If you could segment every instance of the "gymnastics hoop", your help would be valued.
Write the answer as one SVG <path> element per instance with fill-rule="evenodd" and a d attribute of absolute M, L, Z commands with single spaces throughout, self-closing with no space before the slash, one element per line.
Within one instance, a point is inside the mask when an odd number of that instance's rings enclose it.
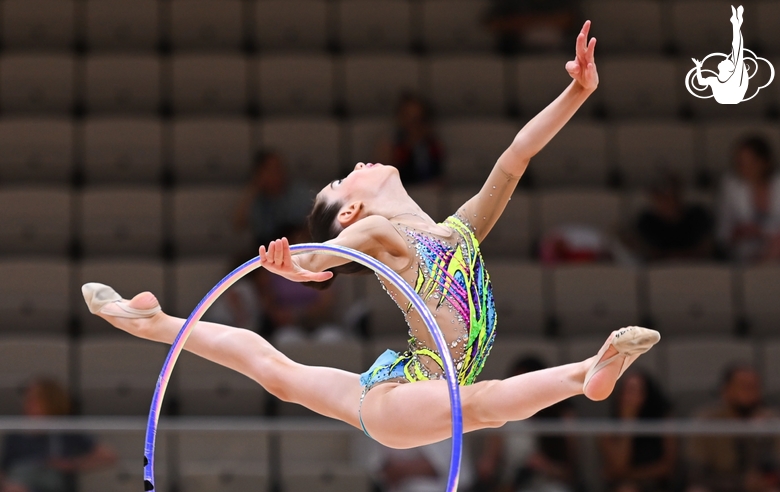
<path fill-rule="evenodd" d="M 237 268 L 226 276 L 209 291 L 188 317 L 174 341 L 162 368 L 153 397 L 147 424 L 144 457 L 144 491 L 154 491 L 154 461 L 155 443 L 160 411 L 168 382 L 174 366 L 193 328 L 216 299 L 238 280 L 261 266 L 259 257 L 255 257 Z M 340 257 L 363 265 L 384 277 L 404 294 L 419 313 L 433 337 L 444 363 L 445 375 L 456 375 L 453 361 L 446 342 L 432 314 L 415 290 L 394 271 L 379 261 L 361 252 L 342 246 L 311 243 L 290 245 L 292 255 L 311 253 Z M 461 464 L 463 423 L 458 377 L 447 377 L 452 416 L 452 447 L 449 473 L 446 492 L 456 492 Z"/>

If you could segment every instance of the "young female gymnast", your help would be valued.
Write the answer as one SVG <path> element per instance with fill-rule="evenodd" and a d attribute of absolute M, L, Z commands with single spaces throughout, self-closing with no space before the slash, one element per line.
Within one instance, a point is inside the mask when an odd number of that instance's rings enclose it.
<path fill-rule="evenodd" d="M 624 369 L 660 339 L 658 332 L 638 327 L 623 328 L 611 334 L 597 355 L 584 361 L 500 380 L 475 382 L 495 337 L 496 316 L 489 278 L 478 248 L 503 211 L 530 159 L 556 134 L 595 89 L 599 81 L 594 61 L 595 38 L 587 42 L 590 21 L 585 23 L 576 41 L 576 58 L 565 65 L 573 81 L 557 99 L 535 117 L 520 132 L 495 165 L 480 192 L 443 223 L 436 224 L 407 194 L 394 167 L 359 163 L 347 177 L 332 182 L 319 193 L 309 220 L 314 239 L 357 249 L 392 267 L 421 295 L 434 314 L 451 350 L 460 382 L 465 432 L 500 426 L 509 421 L 524 419 L 559 401 L 583 393 L 594 401 L 607 398 Z M 281 400 L 298 403 L 314 411 L 360 428 L 383 445 L 398 448 L 416 447 L 446 439 L 451 435 L 450 405 L 441 360 L 421 318 L 389 284 L 386 289 L 404 311 L 411 334 L 409 350 L 402 354 L 387 350 L 363 376 L 327 367 L 310 367 L 293 362 L 254 332 L 201 321 L 193 329 L 184 348 L 202 357 L 245 374 Z M 137 337 L 171 344 L 185 321 L 164 314 L 152 293 L 142 293 L 127 301 L 103 284 L 86 284 L 82 289 L 90 311 Z M 357 266 L 340 258 L 321 255 L 291 256 L 288 241 L 284 238 L 259 249 L 263 268 L 299 282 L 326 282 L 337 272 Z"/>

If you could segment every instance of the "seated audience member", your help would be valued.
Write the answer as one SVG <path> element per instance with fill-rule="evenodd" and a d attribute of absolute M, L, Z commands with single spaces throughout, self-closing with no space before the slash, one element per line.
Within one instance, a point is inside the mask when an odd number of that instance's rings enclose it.
<path fill-rule="evenodd" d="M 87 435 L 80 433 L 50 432 L 33 431 L 29 432 L 8 434 L 3 438 L 2 446 L 0 492 L 76 492 L 76 473 L 94 470 L 111 465 L 117 460 L 114 452 Z M 26 390 L 24 402 L 24 412 L 26 416 L 35 418 L 51 416 L 61 416 L 70 414 L 70 403 L 66 392 L 56 382 L 45 379 L 39 379 L 32 382 Z"/>
<path fill-rule="evenodd" d="M 451 448 L 452 444 L 451 440 L 447 440 L 417 448 L 407 449 L 394 449 L 381 447 L 379 479 L 383 492 L 438 492 L 445 490 L 450 469 Z M 467 490 L 473 481 L 473 465 L 468 449 L 464 448 L 461 466 L 461 473 L 459 481 L 459 490 Z"/>
<path fill-rule="evenodd" d="M 575 25 L 578 15 L 578 0 L 492 0 L 492 4 L 487 20 L 488 27 L 499 36 L 502 51 L 513 53 L 523 49 L 532 50 L 558 49 L 562 47 L 567 35 Z"/>
<path fill-rule="evenodd" d="M 477 464 L 479 485 L 476 490 L 495 490 L 519 492 L 563 492 L 576 490 L 577 475 L 576 468 L 576 440 L 570 436 L 548 435 L 535 437 L 527 434 L 516 434 L 504 435 L 494 432 L 487 437 L 482 455 Z M 566 400 L 541 411 L 531 418 L 535 419 L 573 419 L 575 415 L 571 403 Z M 535 357 L 517 359 L 508 377 L 544 369 L 545 365 Z"/>
<path fill-rule="evenodd" d="M 780 259 L 780 176 L 775 172 L 771 147 L 764 138 L 755 136 L 743 139 L 738 144 L 734 154 L 735 164 L 734 171 L 723 178 L 719 209 L 718 238 L 730 253 L 733 258 L 739 261 L 750 262 Z"/>
<path fill-rule="evenodd" d="M 691 438 L 689 454 L 690 492 L 773 492 L 779 490 L 778 467 L 778 438 L 770 436 L 763 437 L 747 436 L 699 436 Z M 717 404 L 700 412 L 697 418 L 712 421 L 723 420 L 756 422 L 776 418 L 776 414 L 763 403 L 760 377 L 754 368 L 747 366 L 734 366 L 725 372 L 722 382 L 720 400 Z"/>
<path fill-rule="evenodd" d="M 243 231 L 249 228 L 257 246 L 265 245 L 279 237 L 279 228 L 284 225 L 295 224 L 304 224 L 315 195 L 308 186 L 301 182 L 290 178 L 285 168 L 283 159 L 278 153 L 271 151 L 258 151 L 254 159 L 254 170 L 242 200 L 236 210 L 234 218 L 234 224 L 237 230 Z"/>
<path fill-rule="evenodd" d="M 677 445 L 675 437 L 616 435 L 602 437 L 599 443 L 604 465 L 603 475 L 614 492 L 652 492 L 670 489 L 677 459 Z M 655 381 L 643 372 L 635 372 L 623 376 L 616 391 L 612 398 L 612 417 L 624 422 L 649 421 L 667 418 L 670 413 L 670 405 Z"/>
<path fill-rule="evenodd" d="M 714 221 L 708 210 L 699 205 L 685 203 L 682 194 L 682 187 L 678 177 L 673 174 L 667 173 L 658 178 L 648 191 L 649 207 L 640 214 L 635 225 L 637 244 L 640 255 L 647 260 L 694 259 L 703 259 L 712 258 L 714 251 L 713 233 Z"/>
<path fill-rule="evenodd" d="M 376 154 L 376 161 L 392 165 L 398 168 L 402 182 L 406 184 L 435 184 L 442 178 L 444 153 L 442 145 L 435 132 L 429 107 L 420 97 L 412 94 L 404 94 L 401 99 L 396 109 L 394 133 L 392 137 L 378 143 Z"/>

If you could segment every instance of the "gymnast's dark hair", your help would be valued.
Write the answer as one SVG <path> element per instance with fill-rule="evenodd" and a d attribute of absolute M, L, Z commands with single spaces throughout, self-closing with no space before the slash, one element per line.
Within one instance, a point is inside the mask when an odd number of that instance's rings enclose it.
<path fill-rule="evenodd" d="M 313 242 L 321 243 L 337 237 L 343 229 L 341 228 L 336 219 L 343 203 L 337 202 L 328 203 L 318 198 L 314 203 L 312 210 L 307 218 L 309 232 Z M 329 269 L 333 274 L 332 278 L 324 282 L 305 282 L 304 285 L 320 290 L 328 289 L 338 274 L 363 274 L 370 273 L 369 269 L 355 262 L 351 262 Z"/>

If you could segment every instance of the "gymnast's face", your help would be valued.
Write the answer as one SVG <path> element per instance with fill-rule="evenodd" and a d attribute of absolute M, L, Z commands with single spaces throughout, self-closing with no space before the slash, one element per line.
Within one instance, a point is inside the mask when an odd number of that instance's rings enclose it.
<path fill-rule="evenodd" d="M 356 165 L 351 173 L 341 179 L 334 180 L 320 191 L 317 199 L 323 199 L 330 203 L 337 202 L 344 203 L 346 207 L 358 205 L 363 209 L 373 209 L 372 204 L 381 199 L 387 193 L 396 193 L 404 190 L 396 167 L 373 163 L 366 164 L 361 162 Z"/>

